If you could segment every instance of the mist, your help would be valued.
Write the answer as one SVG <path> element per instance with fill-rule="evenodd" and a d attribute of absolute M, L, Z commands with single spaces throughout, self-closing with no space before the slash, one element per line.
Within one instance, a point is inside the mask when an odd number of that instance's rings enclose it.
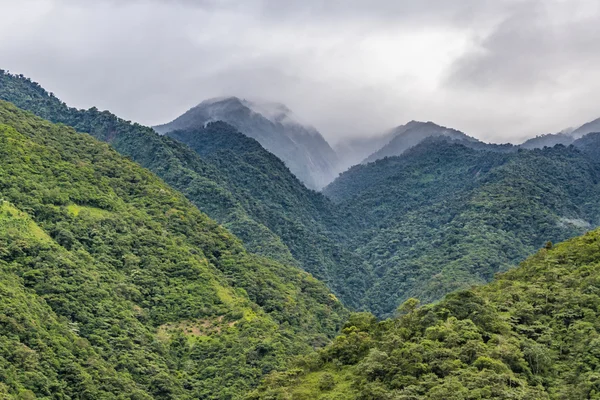
<path fill-rule="evenodd" d="M 599 117 L 600 85 L 600 57 L 596 42 L 600 34 L 600 5 L 597 1 L 521 0 L 448 2 L 443 0 L 316 1 L 169 1 L 147 0 L 78 2 L 73 0 L 0 0 L 4 18 L 0 30 L 0 67 L 33 78 L 70 105 L 82 108 L 94 106 L 146 125 L 166 123 L 207 98 L 233 95 L 244 98 L 259 98 L 285 103 L 301 120 L 315 126 L 331 144 L 348 137 L 370 136 L 413 120 L 433 121 L 490 142 L 520 142 L 528 137 L 561 130 Z"/>

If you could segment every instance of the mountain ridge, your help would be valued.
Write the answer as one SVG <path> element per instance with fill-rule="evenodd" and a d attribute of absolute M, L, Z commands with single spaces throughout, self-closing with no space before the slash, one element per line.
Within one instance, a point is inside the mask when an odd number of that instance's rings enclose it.
<path fill-rule="evenodd" d="M 311 189 L 320 189 L 333 179 L 337 162 L 337 155 L 322 136 L 314 127 L 300 123 L 287 107 L 280 103 L 254 102 L 233 96 L 205 100 L 170 122 L 153 127 L 157 132 L 164 134 L 170 131 L 203 127 L 206 123 L 221 120 L 228 123 L 246 135 L 257 140 L 268 150 L 283 160 L 293 173 Z"/>
<path fill-rule="evenodd" d="M 426 122 L 415 121 L 413 120 L 404 125 L 399 126 L 389 131 L 385 136 L 391 138 L 388 143 L 360 162 L 363 164 L 372 162 L 385 157 L 400 155 L 410 148 L 418 144 L 425 139 L 429 137 L 445 136 L 457 140 L 462 140 L 476 142 L 480 141 L 454 129 L 441 126 L 430 121 Z"/>

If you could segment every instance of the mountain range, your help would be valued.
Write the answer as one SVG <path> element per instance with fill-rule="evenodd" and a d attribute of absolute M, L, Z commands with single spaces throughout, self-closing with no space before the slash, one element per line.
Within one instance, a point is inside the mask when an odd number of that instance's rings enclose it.
<path fill-rule="evenodd" d="M 577 133 L 572 145 L 530 149 L 519 146 L 486 144 L 460 132 L 428 122 L 412 122 L 388 132 L 362 159 L 375 160 L 352 166 L 319 193 L 309 188 L 286 161 L 238 126 L 215 118 L 191 118 L 161 132 L 124 120 L 106 111 L 72 109 L 30 79 L 0 71 L 0 101 L 0 127 L 0 294 L 0 394 L 6 398 L 257 399 L 412 399 L 479 398 L 593 398 L 596 394 L 597 297 L 598 232 L 592 230 L 600 225 L 600 133 Z M 280 130 L 293 115 L 281 107 L 227 97 L 209 101 L 200 109 L 226 110 L 257 126 L 267 121 Z"/>

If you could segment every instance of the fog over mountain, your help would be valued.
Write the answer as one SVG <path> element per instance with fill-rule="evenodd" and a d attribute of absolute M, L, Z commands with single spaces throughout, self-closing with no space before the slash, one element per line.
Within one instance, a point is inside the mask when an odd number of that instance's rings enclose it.
<path fill-rule="evenodd" d="M 600 2 L 583 0 L 466 0 L 452 3 L 444 0 L 304 1 L 283 2 L 272 0 L 189 1 L 143 0 L 78 2 L 71 0 L 0 0 L 4 19 L 0 27 L 0 60 L 4 68 L 46 83 L 47 89 L 61 94 L 64 101 L 82 109 L 95 106 L 149 126 L 174 119 L 203 99 L 233 95 L 243 98 L 261 98 L 285 104 L 314 127 L 334 146 L 341 139 L 367 137 L 413 120 L 430 121 L 465 132 L 483 141 L 518 143 L 544 132 L 555 132 L 599 117 L 600 69 L 589 67 L 600 63 L 600 53 L 595 50 L 600 32 Z"/>
<path fill-rule="evenodd" d="M 283 104 L 258 100 L 241 99 L 233 96 L 209 99 L 202 102 L 171 122 L 166 124 L 155 126 L 155 130 L 162 134 L 177 130 L 183 130 L 193 128 L 200 128 L 213 121 L 223 121 L 230 124 L 246 135 L 255 139 L 265 148 L 280 158 L 297 177 L 312 189 L 320 189 L 333 180 L 338 163 L 336 154 L 319 132 L 313 127 L 300 121 L 288 107 Z"/>

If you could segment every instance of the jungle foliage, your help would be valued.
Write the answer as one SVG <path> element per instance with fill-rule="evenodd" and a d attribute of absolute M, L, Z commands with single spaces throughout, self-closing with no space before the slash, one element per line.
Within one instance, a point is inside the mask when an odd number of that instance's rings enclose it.
<path fill-rule="evenodd" d="M 108 145 L 65 126 L 48 123 L 5 102 L 0 102 L 0 324 L 0 395 L 10 398 L 167 399 L 236 399 L 255 386 L 265 373 L 284 368 L 290 358 L 326 344 L 337 333 L 347 314 L 343 306 L 324 285 L 305 272 L 270 259 L 248 253 L 240 241 L 201 212 L 186 199 L 148 171 L 118 154 Z"/>

